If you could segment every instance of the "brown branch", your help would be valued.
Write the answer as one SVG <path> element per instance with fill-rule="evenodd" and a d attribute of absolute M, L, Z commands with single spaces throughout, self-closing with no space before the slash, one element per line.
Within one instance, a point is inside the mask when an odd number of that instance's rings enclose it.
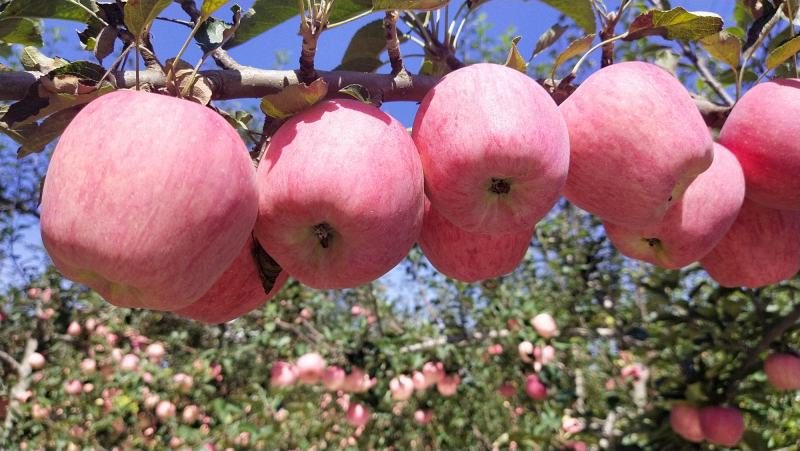
<path fill-rule="evenodd" d="M 720 98 L 727 106 L 734 106 L 735 101 L 725 90 L 721 83 L 713 75 L 706 65 L 704 60 L 700 59 L 687 43 L 681 41 L 680 44 L 683 55 L 692 62 L 699 74 L 706 82 L 709 86 Z"/>
<path fill-rule="evenodd" d="M 30 357 L 36 350 L 38 346 L 38 341 L 33 338 L 29 338 L 26 343 L 25 349 L 23 353 L 23 357 L 19 362 L 17 367 L 18 379 L 9 392 L 10 401 L 8 407 L 8 412 L 4 424 L 4 436 L 3 438 L 7 440 L 13 425 L 14 420 L 19 417 L 19 397 L 28 389 L 30 382 L 30 375 L 32 371 L 30 364 Z"/>
<path fill-rule="evenodd" d="M 396 10 L 391 10 L 386 12 L 383 24 L 386 33 L 385 37 L 387 44 L 387 49 L 392 69 L 392 74 L 398 74 L 405 69 L 400 49 L 400 43 L 397 31 L 397 22 L 399 18 L 399 12 Z"/>
<path fill-rule="evenodd" d="M 12 356 L 5 352 L 0 350 L 0 359 L 1 359 L 7 362 L 14 370 L 18 372 L 19 371 L 21 366 L 20 363 L 15 360 Z"/>

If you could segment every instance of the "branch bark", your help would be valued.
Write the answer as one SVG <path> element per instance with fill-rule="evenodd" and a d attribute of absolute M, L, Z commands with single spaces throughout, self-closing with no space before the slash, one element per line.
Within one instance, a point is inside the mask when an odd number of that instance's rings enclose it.
<path fill-rule="evenodd" d="M 17 369 L 18 379 L 14 386 L 10 389 L 9 396 L 10 400 L 6 417 L 4 424 L 4 431 L 3 438 L 6 440 L 13 426 L 14 419 L 18 417 L 19 403 L 20 405 L 19 397 L 28 389 L 30 382 L 30 375 L 32 371 L 30 364 L 30 357 L 36 350 L 38 346 L 38 341 L 33 338 L 29 338 L 26 343 L 23 357 L 18 363 Z"/>

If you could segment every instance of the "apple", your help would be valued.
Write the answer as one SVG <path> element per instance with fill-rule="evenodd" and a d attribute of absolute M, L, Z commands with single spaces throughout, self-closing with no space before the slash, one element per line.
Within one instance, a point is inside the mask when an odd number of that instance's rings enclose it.
<path fill-rule="evenodd" d="M 200 414 L 200 410 L 198 406 L 194 405 L 188 405 L 183 408 L 181 415 L 182 419 L 184 423 L 190 425 L 194 424 L 197 420 Z"/>
<path fill-rule="evenodd" d="M 431 422 L 434 413 L 430 410 L 417 409 L 414 414 L 414 419 L 417 424 L 421 425 L 425 425 Z"/>
<path fill-rule="evenodd" d="M 370 378 L 369 374 L 365 373 L 361 368 L 353 367 L 350 373 L 346 376 L 344 384 L 341 388 L 345 391 L 356 393 L 362 393 L 367 391 L 374 386 L 377 382 L 376 378 Z"/>
<path fill-rule="evenodd" d="M 45 365 L 46 361 L 45 357 L 41 354 L 37 352 L 32 352 L 28 358 L 28 362 L 31 368 L 35 370 L 42 369 Z"/>
<path fill-rule="evenodd" d="M 322 356 L 313 352 L 304 354 L 297 360 L 296 365 L 298 376 L 298 380 L 303 383 L 310 384 L 316 383 L 321 378 L 326 367 L 326 363 Z"/>
<path fill-rule="evenodd" d="M 64 388 L 65 392 L 69 395 L 75 396 L 80 394 L 83 389 L 83 385 L 80 380 L 75 379 L 64 382 Z"/>
<path fill-rule="evenodd" d="M 144 404 L 145 408 L 152 409 L 156 407 L 160 401 L 161 401 L 159 396 L 155 394 L 150 394 L 146 396 L 144 400 Z"/>
<path fill-rule="evenodd" d="M 541 381 L 537 375 L 532 374 L 527 376 L 526 380 L 525 389 L 526 394 L 532 399 L 537 400 L 543 400 L 547 398 L 547 388 Z"/>
<path fill-rule="evenodd" d="M 747 197 L 766 206 L 777 209 L 800 211 L 800 142 L 796 139 L 790 138 L 800 133 L 800 128 L 796 119 L 800 114 L 800 79 L 781 79 L 758 84 L 748 91 L 735 105 L 720 132 L 720 142 L 726 146 L 737 156 L 743 168 L 747 183 Z"/>
<path fill-rule="evenodd" d="M 471 65 L 448 74 L 426 95 L 417 112 L 413 126 L 412 136 L 418 148 L 425 174 L 425 191 L 435 209 L 456 226 L 473 233 L 491 234 L 530 233 L 536 224 L 556 203 L 566 180 L 570 157 L 567 128 L 551 96 L 534 80 L 516 70 L 500 65 L 483 63 Z"/>
<path fill-rule="evenodd" d="M 176 407 L 173 403 L 169 401 L 164 400 L 157 403 L 156 410 L 156 415 L 161 421 L 165 421 L 169 419 L 174 417 L 176 413 Z"/>
<path fill-rule="evenodd" d="M 498 394 L 506 398 L 510 398 L 515 396 L 517 392 L 517 388 L 513 384 L 507 383 L 500 386 L 497 390 Z"/>
<path fill-rule="evenodd" d="M 629 228 L 605 222 L 604 226 L 608 237 L 616 248 L 624 255 L 669 269 L 679 269 L 700 259 L 710 252 L 720 242 L 735 220 L 741 208 L 745 194 L 745 180 L 740 164 L 732 153 L 720 145 L 714 144 L 714 159 L 710 168 L 698 176 L 689 186 L 681 199 L 669 208 L 662 220 L 649 226 L 641 228 Z"/>
<path fill-rule="evenodd" d="M 457 391 L 458 387 L 461 382 L 461 377 L 457 374 L 452 375 L 445 375 L 441 377 L 437 384 L 437 390 L 439 394 L 445 397 L 449 397 L 454 395 Z"/>
<path fill-rule="evenodd" d="M 348 423 L 355 427 L 365 426 L 369 421 L 370 413 L 368 409 L 361 404 L 356 403 L 352 403 L 349 407 L 346 414 L 346 419 Z"/>
<path fill-rule="evenodd" d="M 549 344 L 544 346 L 537 346 L 533 352 L 535 360 L 543 365 L 547 365 L 555 360 L 555 348 Z"/>
<path fill-rule="evenodd" d="M 389 386 L 393 400 L 398 401 L 404 401 L 410 399 L 414 391 L 414 384 L 412 378 L 406 375 L 400 375 L 390 380 Z"/>
<path fill-rule="evenodd" d="M 157 364 L 161 362 L 166 352 L 163 343 L 153 343 L 147 346 L 145 352 L 149 360 L 153 363 Z"/>
<path fill-rule="evenodd" d="M 254 169 L 246 148 L 237 133 L 219 114 L 196 103 L 167 96 L 136 91 L 119 90 L 94 100 L 77 115 L 63 133 L 53 154 L 43 187 L 41 209 L 41 232 L 44 245 L 54 264 L 66 277 L 89 286 L 116 306 L 173 311 L 189 305 L 205 293 L 233 261 L 250 234 L 257 215 L 257 198 Z"/>
<path fill-rule="evenodd" d="M 423 372 L 421 371 L 414 371 L 411 377 L 414 388 L 417 391 L 425 391 L 428 387 L 428 382 Z"/>
<path fill-rule="evenodd" d="M 641 62 L 624 62 L 606 67 L 592 74 L 559 106 L 568 127 L 571 147 L 569 174 L 564 191 L 565 196 L 570 202 L 608 222 L 631 228 L 646 227 L 661 220 L 669 207 L 677 203 L 692 181 L 709 167 L 713 159 L 713 142 L 707 126 L 685 87 L 668 72 L 652 64 Z"/>
<path fill-rule="evenodd" d="M 322 374 L 322 382 L 325 387 L 329 390 L 333 391 L 338 390 L 343 387 L 346 379 L 346 375 L 345 370 L 337 366 L 329 366 L 325 368 Z"/>
<path fill-rule="evenodd" d="M 530 356 L 535 350 L 534 346 L 531 342 L 526 340 L 527 341 L 520 342 L 518 346 L 518 354 L 521 359 L 522 360 L 527 363 L 531 361 Z"/>
<path fill-rule="evenodd" d="M 288 273 L 277 267 L 278 273 L 274 280 L 269 281 L 271 287 L 267 293 L 261 277 L 260 271 L 255 259 L 258 244 L 250 237 L 234 261 L 204 295 L 195 302 L 184 308 L 176 311 L 178 315 L 190 318 L 209 324 L 218 324 L 233 320 L 263 305 L 277 294 L 284 285 L 288 277 Z"/>
<path fill-rule="evenodd" d="M 800 211 L 796 212 L 776 210 L 759 204 L 747 198 L 744 202 L 737 218 L 727 233 L 712 251 L 699 261 L 711 277 L 724 287 L 743 287 L 756 288 L 776 283 L 793 277 L 800 269 Z"/>
<path fill-rule="evenodd" d="M 427 381 L 427 385 L 429 386 L 437 384 L 444 376 L 445 374 L 443 363 L 439 362 L 426 362 L 423 366 L 422 372 Z"/>
<path fill-rule="evenodd" d="M 540 313 L 531 319 L 531 324 L 537 333 L 544 338 L 551 338 L 557 336 L 559 332 L 557 325 L 553 317 L 548 313 Z"/>
<path fill-rule="evenodd" d="M 83 374 L 89 376 L 95 374 L 97 366 L 96 360 L 89 358 L 84 358 L 80 364 L 80 368 Z"/>
<path fill-rule="evenodd" d="M 793 354 L 783 353 L 774 353 L 768 357 L 764 363 L 764 370 L 767 376 L 769 382 L 776 390 L 800 390 L 800 357 Z"/>
<path fill-rule="evenodd" d="M 470 283 L 501 276 L 510 273 L 520 264 L 526 253 L 533 234 L 533 230 L 502 234 L 489 234 L 469 232 L 454 225 L 432 207 L 430 202 L 426 198 L 423 225 L 419 240 L 419 244 L 424 254 L 437 270 L 448 277 Z"/>
<path fill-rule="evenodd" d="M 185 393 L 189 393 L 193 386 L 193 379 L 190 375 L 183 373 L 176 373 L 172 379 L 174 384 L 176 384 L 180 392 Z"/>
<path fill-rule="evenodd" d="M 376 108 L 357 101 L 342 99 L 322 102 L 289 119 L 273 136 L 257 172 L 257 184 L 260 195 L 258 219 L 255 230 L 256 238 L 272 258 L 298 281 L 313 288 L 330 289 L 354 287 L 375 280 L 402 261 L 418 238 L 422 222 L 424 200 L 422 167 L 413 142 L 401 123 Z"/>
<path fill-rule="evenodd" d="M 562 419 L 562 431 L 567 434 L 574 434 L 583 431 L 585 427 L 585 423 L 581 419 L 575 418 L 568 416 L 564 416 Z"/>
<path fill-rule="evenodd" d="M 50 409 L 42 406 L 38 404 L 33 404 L 32 408 L 32 412 L 31 414 L 33 419 L 38 420 L 43 420 L 49 417 L 50 413 Z"/>
<path fill-rule="evenodd" d="M 692 405 L 685 403 L 677 403 L 672 406 L 670 413 L 670 424 L 673 431 L 677 434 L 690 442 L 699 443 L 703 441 L 704 437 L 700 421 L 700 409 Z"/>
<path fill-rule="evenodd" d="M 120 362 L 120 369 L 124 371 L 137 371 L 140 360 L 140 358 L 133 354 L 125 354 L 122 358 Z"/>
<path fill-rule="evenodd" d="M 82 329 L 80 325 L 77 321 L 72 321 L 68 326 L 67 331 L 68 336 L 77 337 L 81 334 Z"/>
<path fill-rule="evenodd" d="M 700 410 L 700 422 L 703 434 L 706 440 L 714 444 L 730 447 L 735 446 L 741 439 L 745 430 L 745 426 L 742 414 L 738 409 L 729 407 L 706 407 Z"/>

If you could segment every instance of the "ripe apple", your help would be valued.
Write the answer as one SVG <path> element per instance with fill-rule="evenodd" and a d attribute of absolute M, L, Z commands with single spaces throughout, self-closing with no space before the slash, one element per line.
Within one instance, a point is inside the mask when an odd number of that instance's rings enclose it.
<path fill-rule="evenodd" d="M 72 321 L 69 325 L 67 329 L 67 334 L 73 337 L 78 337 L 81 333 L 82 329 L 80 325 L 77 321 Z"/>
<path fill-rule="evenodd" d="M 345 371 L 341 367 L 335 366 L 327 366 L 323 372 L 322 377 L 322 382 L 325 387 L 329 390 L 333 391 L 338 390 L 343 387 L 346 379 L 346 375 Z"/>
<path fill-rule="evenodd" d="M 527 376 L 526 380 L 525 389 L 526 393 L 531 399 L 538 400 L 543 400 L 547 398 L 547 388 L 541 381 L 537 375 L 532 374 Z"/>
<path fill-rule="evenodd" d="M 128 372 L 133 371 L 137 371 L 140 360 L 140 358 L 134 354 L 125 354 L 122 358 L 119 365 L 121 370 Z"/>
<path fill-rule="evenodd" d="M 410 399 L 414 391 L 414 384 L 410 376 L 404 375 L 400 375 L 390 380 L 389 386 L 393 400 L 398 401 L 404 401 Z"/>
<path fill-rule="evenodd" d="M 564 191 L 566 198 L 579 207 L 609 222 L 632 228 L 646 227 L 661 220 L 669 207 L 678 202 L 690 183 L 710 166 L 713 159 L 713 142 L 705 123 L 688 92 L 679 81 L 666 71 L 652 64 L 640 62 L 624 62 L 604 68 L 590 75 L 560 107 L 569 129 L 571 147 L 569 174 Z"/>
<path fill-rule="evenodd" d="M 769 382 L 776 390 L 800 390 L 800 357 L 793 354 L 781 353 L 776 353 L 769 356 L 764 363 L 764 370 L 767 376 Z"/>
<path fill-rule="evenodd" d="M 95 360 L 91 358 L 84 358 L 80 364 L 80 368 L 83 374 L 87 376 L 91 376 L 95 373 L 97 368 L 97 364 Z"/>
<path fill-rule="evenodd" d="M 437 390 L 439 394 L 445 397 L 453 396 L 457 391 L 458 387 L 461 382 L 461 378 L 457 373 L 452 375 L 445 375 L 441 377 L 437 384 Z"/>
<path fill-rule="evenodd" d="M 670 414 L 670 424 L 673 431 L 677 434 L 690 442 L 699 443 L 704 439 L 703 432 L 701 428 L 700 417 L 700 409 L 692 405 L 684 403 L 677 403 L 673 405 Z"/>
<path fill-rule="evenodd" d="M 700 410 L 700 422 L 703 434 L 706 440 L 714 444 L 730 447 L 735 446 L 741 439 L 745 430 L 745 426 L 742 414 L 738 409 L 729 407 L 706 407 Z"/>
<path fill-rule="evenodd" d="M 720 132 L 720 142 L 729 148 L 741 162 L 747 182 L 747 197 L 768 207 L 783 210 L 800 211 L 800 141 L 789 137 L 797 136 L 800 131 L 796 118 L 800 115 L 800 79 L 782 79 L 758 84 L 751 89 L 737 102 Z"/>
<path fill-rule="evenodd" d="M 156 342 L 151 344 L 147 346 L 145 352 L 149 360 L 153 363 L 157 364 L 161 362 L 166 352 L 164 345 L 161 343 Z"/>
<path fill-rule="evenodd" d="M 551 338 L 558 335 L 559 331 L 556 323 L 553 317 L 548 313 L 540 313 L 531 319 L 531 323 L 537 333 L 544 338 Z"/>
<path fill-rule="evenodd" d="M 184 423 L 190 425 L 194 424 L 197 420 L 200 414 L 200 410 L 198 406 L 194 405 L 189 405 L 183 408 L 181 417 Z"/>
<path fill-rule="evenodd" d="M 368 409 L 361 404 L 356 403 L 352 403 L 349 407 L 346 414 L 346 419 L 348 423 L 355 427 L 365 426 L 369 421 L 370 413 Z"/>
<path fill-rule="evenodd" d="M 257 215 L 257 194 L 253 167 L 246 148 L 235 130 L 220 116 L 211 110 L 195 103 L 157 94 L 120 90 L 103 96 L 87 105 L 67 127 L 54 151 L 43 188 L 41 210 L 41 231 L 44 245 L 57 268 L 70 279 L 90 286 L 109 302 L 118 306 L 173 311 L 189 305 L 205 293 L 233 261 L 250 234 Z"/>
<path fill-rule="evenodd" d="M 80 380 L 75 379 L 64 382 L 64 389 L 67 394 L 73 396 L 81 394 L 83 389 L 83 385 Z"/>
<path fill-rule="evenodd" d="M 288 278 L 288 272 L 281 270 L 272 283 L 271 288 L 267 294 L 255 258 L 258 244 L 250 237 L 234 261 L 202 297 L 190 305 L 174 312 L 179 315 L 190 318 L 209 324 L 217 324 L 227 322 L 237 318 L 263 305 L 280 291 Z"/>
<path fill-rule="evenodd" d="M 433 417 L 433 412 L 430 410 L 417 409 L 414 414 L 414 419 L 417 424 L 421 425 L 425 425 L 431 422 Z"/>
<path fill-rule="evenodd" d="M 720 242 L 735 220 L 741 208 L 745 194 L 745 180 L 740 164 L 732 153 L 720 145 L 714 144 L 714 160 L 710 168 L 701 174 L 690 184 L 682 198 L 668 209 L 663 219 L 649 226 L 641 228 L 628 228 L 605 221 L 604 226 L 608 237 L 616 248 L 626 256 L 644 261 L 669 269 L 679 269 L 705 256 Z"/>
<path fill-rule="evenodd" d="M 282 361 L 278 361 L 273 364 L 271 370 L 271 386 L 276 387 L 287 387 L 293 385 L 297 380 L 298 371 L 295 365 Z"/>
<path fill-rule="evenodd" d="M 298 376 L 298 380 L 303 383 L 310 384 L 316 383 L 321 378 L 326 367 L 326 363 L 322 356 L 317 353 L 311 352 L 313 353 L 307 353 L 298 358 L 296 365 Z"/>
<path fill-rule="evenodd" d="M 568 133 L 563 119 L 550 95 L 534 80 L 514 69 L 494 64 L 474 64 L 448 74 L 425 97 L 416 114 L 412 135 L 419 151 L 425 175 L 425 190 L 433 206 L 440 214 L 459 227 L 473 233 L 530 233 L 536 224 L 554 205 L 558 199 L 567 176 L 569 157 Z"/>
<path fill-rule="evenodd" d="M 793 277 L 800 269 L 800 212 L 782 211 L 763 206 L 747 198 L 744 202 L 737 218 L 728 232 L 712 251 L 699 261 L 712 278 L 721 285 L 727 287 L 744 287 L 755 288 L 776 283 Z"/>
<path fill-rule="evenodd" d="M 33 352 L 28 358 L 28 361 L 31 368 L 35 370 L 38 370 L 43 368 L 46 362 L 45 357 L 41 354 L 37 352 Z"/>
<path fill-rule="evenodd" d="M 257 182 L 260 195 L 258 219 L 255 230 L 256 238 L 274 260 L 297 280 L 313 288 L 347 288 L 367 283 L 383 275 L 402 260 L 418 238 L 422 222 L 424 200 L 422 167 L 415 147 L 405 128 L 398 121 L 376 108 L 354 100 L 332 100 L 322 102 L 288 120 L 273 137 L 257 172 Z"/>
<path fill-rule="evenodd" d="M 419 244 L 424 254 L 437 270 L 448 277 L 470 283 L 501 276 L 512 272 L 519 264 L 525 256 L 533 234 L 532 230 L 502 234 L 489 234 L 469 232 L 456 226 L 432 207 L 430 202 L 426 198 L 423 225 L 419 240 Z"/>
<path fill-rule="evenodd" d="M 174 417 L 176 413 L 176 407 L 173 403 L 169 401 L 163 400 L 158 403 L 156 407 L 156 415 L 160 420 L 165 421 L 169 419 Z"/>

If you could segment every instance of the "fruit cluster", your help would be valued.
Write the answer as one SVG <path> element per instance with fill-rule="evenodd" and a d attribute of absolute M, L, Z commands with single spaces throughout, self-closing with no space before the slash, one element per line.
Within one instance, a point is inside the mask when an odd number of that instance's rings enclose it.
<path fill-rule="evenodd" d="M 671 74 L 649 63 L 627 62 L 605 68 L 593 74 L 559 107 L 542 87 L 522 73 L 500 65 L 478 64 L 452 72 L 427 94 L 418 111 L 411 134 L 396 120 L 374 107 L 352 100 L 326 100 L 287 120 L 272 138 L 256 170 L 235 130 L 211 110 L 180 99 L 132 91 L 117 91 L 92 102 L 69 124 L 54 153 L 43 190 L 41 220 L 43 242 L 56 267 L 68 277 L 91 287 L 114 305 L 171 311 L 206 322 L 225 322 L 260 306 L 282 287 L 288 275 L 313 288 L 336 289 L 357 286 L 378 278 L 400 262 L 416 242 L 440 273 L 469 283 L 510 273 L 525 256 L 536 225 L 562 196 L 603 220 L 611 242 L 625 255 L 668 268 L 680 268 L 698 260 L 721 285 L 756 287 L 791 278 L 800 268 L 800 143 L 784 138 L 800 112 L 800 80 L 774 81 L 755 86 L 734 108 L 716 144 L 687 91 Z M 277 271 L 265 275 L 265 263 Z"/>

